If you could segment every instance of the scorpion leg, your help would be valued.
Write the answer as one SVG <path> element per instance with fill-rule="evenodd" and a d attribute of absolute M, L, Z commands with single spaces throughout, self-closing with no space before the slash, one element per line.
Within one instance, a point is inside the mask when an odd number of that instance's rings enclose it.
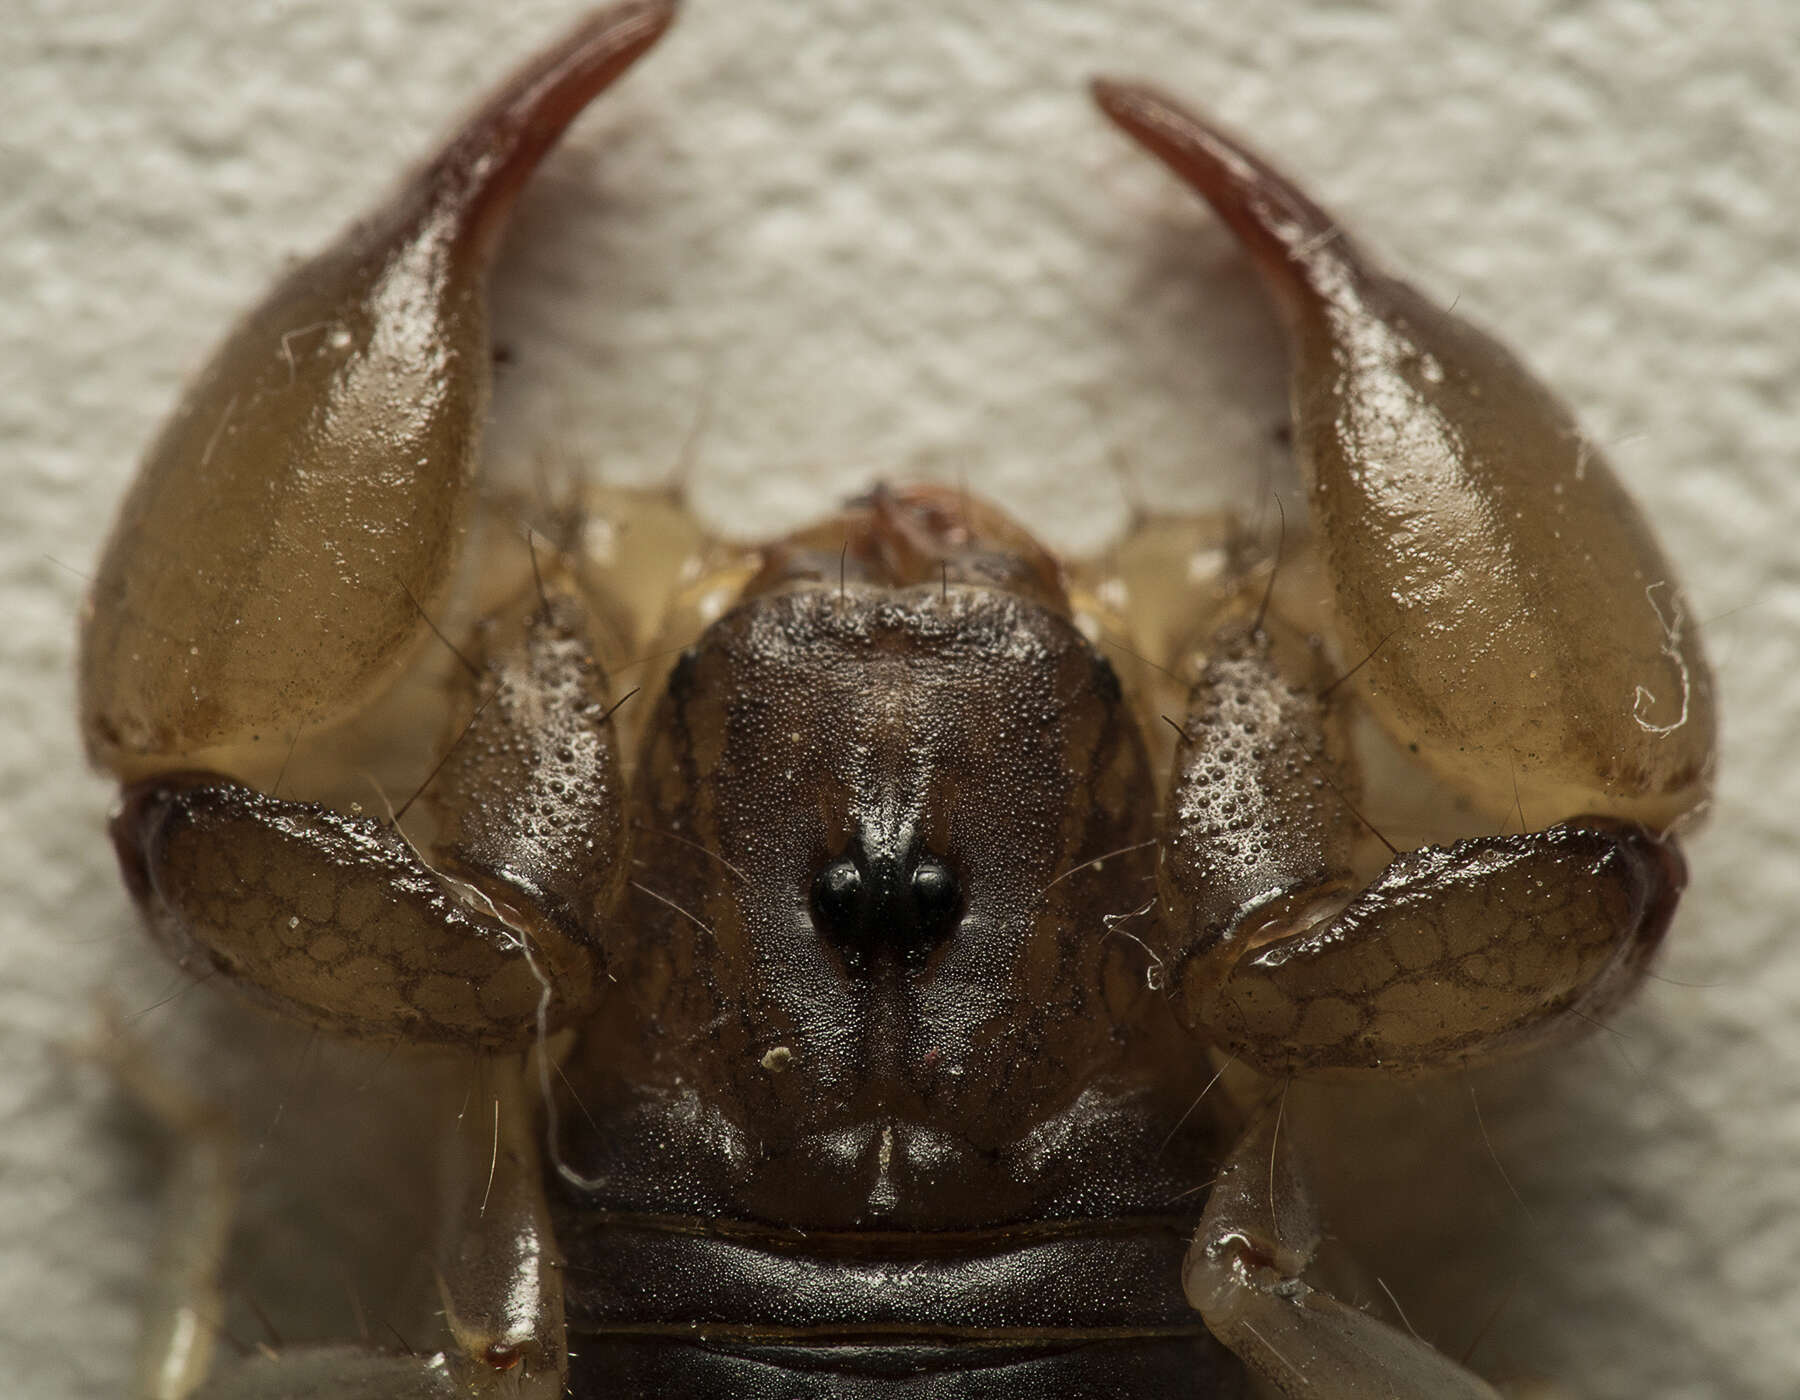
<path fill-rule="evenodd" d="M 139 1342 L 131 1400 L 408 1400 L 554 1400 L 563 1393 L 566 1364 L 559 1253 L 541 1188 L 540 1101 L 533 1062 L 501 1057 L 479 1060 L 481 1111 L 464 1114 L 443 1164 L 447 1224 L 437 1244 L 442 1308 L 453 1346 L 430 1356 L 386 1354 L 356 1344 L 267 1347 L 209 1379 L 226 1295 L 221 1280 L 238 1200 L 238 1137 L 228 1115 L 170 1079 L 112 1016 L 89 1054 L 108 1068 L 169 1138 L 172 1162 L 161 1235 Z"/>
<path fill-rule="evenodd" d="M 169 1163 L 163 1194 L 162 1223 L 141 1309 L 141 1321 L 132 1379 L 131 1400 L 185 1400 L 205 1376 L 212 1363 L 224 1301 L 220 1277 L 238 1197 L 239 1142 L 228 1115 L 166 1074 L 153 1054 L 128 1031 L 115 1005 L 105 1002 L 97 1035 L 75 1047 L 77 1054 L 103 1067 L 168 1141 Z"/>
<path fill-rule="evenodd" d="M 1636 983 L 1670 920 L 1685 871 L 1668 829 L 1706 799 L 1714 733 L 1710 677 L 1673 575 L 1634 506 L 1566 410 L 1503 348 L 1372 266 L 1331 219 L 1281 175 L 1207 123 L 1150 90 L 1102 82 L 1095 91 L 1104 112 L 1209 200 L 1251 254 L 1279 308 L 1291 352 L 1294 438 L 1331 625 L 1350 675 L 1333 681 L 1278 615 L 1214 628 L 1181 731 L 1164 822 L 1159 887 L 1178 1004 L 1189 1024 L 1269 1074 L 1341 1069 L 1426 1070 L 1455 1065 L 1589 1027 Z M 1431 1351 L 1301 1282 L 1316 1236 L 1277 1152 L 1275 1115 L 1265 1112 L 1230 1158 L 1187 1263 L 1186 1290 L 1213 1330 L 1266 1383 L 1288 1396 L 1491 1396 L 1490 1389 Z M 1530 811 L 1551 823 L 1541 830 L 1401 852 L 1370 880 L 1358 867 L 1353 704 L 1477 811 Z"/>
<path fill-rule="evenodd" d="M 494 1051 L 523 1046 L 593 997 L 596 930 L 623 881 L 627 858 L 611 706 L 578 588 L 554 559 L 525 603 L 490 617 L 465 679 L 437 685 L 429 704 L 454 718 L 447 752 L 425 781 L 418 836 L 339 805 L 277 797 L 264 741 L 325 724 L 342 741 L 392 687 L 447 594 L 470 504 L 490 358 L 484 307 L 486 269 L 518 190 L 567 123 L 660 35 L 674 15 L 670 0 L 651 0 L 591 15 L 508 81 L 386 206 L 292 276 L 226 340 L 151 453 L 108 545 L 82 632 L 81 711 L 90 756 L 127 785 L 112 831 L 128 883 L 156 932 L 186 963 L 216 970 L 250 995 L 317 1026 L 367 1039 L 450 1043 Z M 541 1098 L 505 1057 L 476 1057 L 496 1104 L 492 1125 L 468 1126 L 448 1154 L 450 1219 L 439 1248 L 451 1347 L 430 1357 L 384 1355 L 365 1347 L 303 1347 L 255 1358 L 208 1381 L 205 1351 L 165 1335 L 194 1311 L 180 1300 L 153 1305 L 147 1344 L 163 1357 L 154 1400 L 422 1400 L 558 1396 L 566 1367 L 557 1255 L 546 1216 L 535 1142 Z M 169 1277 L 174 1289 L 213 1304 L 230 1196 L 216 1192 L 174 1224 L 207 1228 Z"/>
<path fill-rule="evenodd" d="M 387 203 L 293 272 L 225 339 L 153 446 L 122 509 L 93 587 L 80 645 L 81 717 L 91 758 L 127 778 L 194 763 L 196 755 L 352 713 L 401 663 L 447 590 L 467 515 L 491 373 L 485 300 L 488 266 L 528 175 L 572 119 L 655 40 L 672 18 L 672 3 L 636 3 L 593 16 L 505 84 Z"/>
<path fill-rule="evenodd" d="M 258 742 L 298 728 L 354 720 L 391 679 L 446 595 L 471 496 L 490 357 L 484 310 L 486 270 L 512 204 L 533 167 L 572 118 L 655 40 L 672 18 L 672 4 L 640 2 L 593 15 L 511 78 L 383 208 L 290 277 L 225 341 L 154 448 L 125 506 L 96 583 L 82 644 L 83 721 L 91 755 L 129 783 L 114 835 L 128 879 L 158 934 L 186 961 L 222 972 L 254 996 L 323 1027 L 367 1037 L 519 1046 L 536 1033 L 546 987 L 563 1013 L 587 1000 L 594 981 L 592 926 L 623 878 L 623 827 L 609 704 L 573 588 L 546 587 L 536 608 L 490 627 L 487 670 L 462 690 L 468 725 L 428 784 L 437 829 L 415 841 L 390 822 L 257 790 Z"/>
<path fill-rule="evenodd" d="M 1184 722 L 1164 824 L 1160 885 L 1166 923 L 1176 941 L 1177 990 L 1185 1017 L 1247 1062 L 1275 1075 L 1323 1069 L 1430 1070 L 1490 1057 L 1589 1028 L 1636 986 L 1671 917 L 1686 874 L 1674 842 L 1617 818 L 1585 816 L 1538 832 L 1475 838 L 1400 854 L 1359 891 L 1350 863 L 1356 822 L 1346 805 L 1356 787 L 1342 716 L 1318 673 L 1298 675 L 1263 639 L 1226 636 L 1202 673 Z"/>
<path fill-rule="evenodd" d="M 222 1280 L 239 1192 L 239 1139 L 230 1115 L 169 1077 L 109 1006 L 99 1034 L 80 1052 L 108 1070 L 168 1139 L 170 1159 L 163 1223 L 145 1302 L 131 1392 L 133 1400 L 303 1400 L 315 1396 L 349 1400 L 552 1399 L 561 1394 L 565 1361 L 560 1266 L 543 1196 L 538 1148 L 540 1098 L 517 1059 L 480 1060 L 482 1111 L 464 1114 L 445 1162 L 445 1196 L 451 1221 L 438 1246 L 443 1308 L 455 1348 L 429 1357 L 384 1355 L 358 1346 L 314 1345 L 265 1351 L 208 1383 L 226 1298 Z"/>
<path fill-rule="evenodd" d="M 1445 779 L 1496 811 L 1601 812 L 1663 829 L 1704 799 L 1710 782 L 1714 732 L 1711 678 L 1674 575 L 1634 504 L 1569 413 L 1504 347 L 1375 267 L 1330 218 L 1288 180 L 1216 128 L 1149 89 L 1102 82 L 1095 91 L 1104 112 L 1210 201 L 1251 255 L 1279 308 L 1290 345 L 1295 446 L 1333 599 L 1336 630 L 1345 658 L 1367 658 L 1354 683 L 1373 716 Z"/>
<path fill-rule="evenodd" d="M 1343 655 L 1369 658 L 1351 679 L 1359 704 L 1446 783 L 1496 812 L 1525 807 L 1554 819 L 1549 829 L 1402 854 L 1358 894 L 1348 866 L 1355 789 L 1340 691 L 1283 653 L 1260 623 L 1216 636 L 1187 715 L 1166 816 L 1161 886 L 1187 1013 L 1248 1060 L 1274 1072 L 1341 1067 L 1425 1068 L 1462 1061 L 1588 1024 L 1635 982 L 1668 921 L 1685 875 L 1667 828 L 1704 797 L 1712 766 L 1711 681 L 1671 572 L 1630 500 L 1561 406 L 1505 349 L 1376 269 L 1321 209 L 1257 157 L 1191 113 L 1146 89 L 1103 83 L 1095 89 L 1105 113 L 1208 198 L 1254 257 L 1289 332 L 1296 447 Z"/>
<path fill-rule="evenodd" d="M 375 1353 L 347 1345 L 314 1347 L 258 1357 L 196 1393 L 195 1400 L 464 1400 L 468 1392 L 458 1388 L 443 1354 L 420 1357 Z"/>
<path fill-rule="evenodd" d="M 1183 1289 L 1212 1332 L 1283 1396 L 1298 1400 L 1499 1400 L 1497 1391 L 1421 1341 L 1304 1282 L 1302 1276 L 1322 1236 L 1281 1129 L 1278 1103 L 1270 1103 L 1259 1111 L 1222 1168 L 1183 1268 Z"/>
<path fill-rule="evenodd" d="M 449 1353 L 449 1367 L 465 1397 L 505 1396 L 512 1400 L 553 1400 L 563 1395 L 568 1366 L 563 1303 L 563 1262 L 549 1218 L 540 1150 L 542 1101 L 531 1060 L 487 1061 L 483 1068 L 483 1098 L 492 1111 L 463 1115 L 455 1145 L 444 1161 L 449 1225 L 439 1241 L 439 1285 L 445 1319 L 455 1345 Z"/>

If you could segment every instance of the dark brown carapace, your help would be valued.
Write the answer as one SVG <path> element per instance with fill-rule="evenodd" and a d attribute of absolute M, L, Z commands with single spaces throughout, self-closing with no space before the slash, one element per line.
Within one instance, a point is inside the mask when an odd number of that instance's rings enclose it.
<path fill-rule="evenodd" d="M 673 498 L 594 490 L 518 540 L 519 501 L 475 490 L 488 365 L 485 272 L 514 197 L 566 123 L 663 33 L 673 6 L 647 2 L 594 15 L 502 87 L 389 203 L 283 282 L 225 341 L 151 451 L 106 550 L 81 638 L 82 720 L 91 757 L 125 785 L 113 833 L 131 891 L 174 954 L 280 1013 L 347 1037 L 475 1053 L 495 1102 L 492 1136 L 445 1123 L 452 1180 L 439 1258 L 445 1334 L 431 1357 L 351 1345 L 288 1349 L 207 1379 L 209 1356 L 169 1308 L 151 1319 L 163 1395 L 278 1400 L 308 1396 L 1227 1397 L 1261 1382 L 1293 1397 L 1492 1397 L 1482 1380 L 1304 1278 L 1320 1235 L 1262 1086 L 1313 1072 L 1425 1071 L 1519 1050 L 1587 1025 L 1636 985 L 1684 883 L 1671 828 L 1705 798 L 1712 756 L 1711 681 L 1675 580 L 1641 518 L 1564 409 L 1505 350 L 1384 274 L 1295 186 L 1210 124 L 1145 88 L 1098 84 L 1101 110 L 1213 204 L 1255 258 L 1290 337 L 1297 455 L 1312 507 L 1280 559 L 1229 519 L 1146 520 L 1103 561 L 1058 562 L 996 508 L 940 487 L 879 488 L 825 521 L 756 550 L 710 540 Z M 1394 855 L 1361 817 L 1388 799 L 1362 777 L 1377 750 L 1455 815 L 1385 820 L 1411 847 Z M 379 818 L 364 810 L 371 778 L 420 799 Z M 174 1284 L 213 1287 L 218 1259 L 198 1257 Z M 1554 818 L 1540 829 L 1497 836 L 1515 810 Z M 613 679 L 631 665 L 647 692 L 625 707 Z"/>

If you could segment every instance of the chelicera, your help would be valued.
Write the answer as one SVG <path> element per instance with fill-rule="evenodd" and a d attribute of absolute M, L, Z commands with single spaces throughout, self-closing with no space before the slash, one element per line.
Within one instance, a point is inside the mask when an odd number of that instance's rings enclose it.
<path fill-rule="evenodd" d="M 1712 760 L 1711 680 L 1674 577 L 1638 513 L 1565 410 L 1504 349 L 1383 273 L 1294 185 L 1214 126 L 1147 88 L 1097 83 L 1102 112 L 1210 201 L 1251 254 L 1285 325 L 1293 364 L 1294 443 L 1310 502 L 1275 556 L 1229 520 L 1150 520 L 1102 561 L 1057 561 L 998 509 L 939 486 L 879 487 L 825 521 L 751 551 L 710 540 L 675 503 L 596 493 L 523 544 L 476 478 L 488 380 L 485 274 L 516 194 L 567 123 L 664 32 L 673 6 L 651 2 L 595 15 L 510 79 L 386 205 L 284 281 L 226 340 L 151 450 L 106 552 L 81 638 L 82 721 L 91 757 L 125 786 L 113 839 L 153 933 L 185 964 L 328 1034 L 477 1056 L 495 1107 L 491 1136 L 445 1123 L 445 1158 L 473 1157 L 443 1224 L 443 1346 L 425 1357 L 350 1345 L 295 1348 L 207 1377 L 208 1356 L 170 1304 L 155 1394 L 229 1397 L 1103 1395 L 1492 1396 L 1482 1380 L 1304 1278 L 1319 1236 L 1263 1086 L 1306 1074 L 1432 1071 L 1518 1051 L 1587 1027 L 1633 989 L 1667 927 L 1685 875 L 1671 831 L 1706 798 Z M 1377 754 L 1461 804 L 1410 851 L 1390 851 L 1361 816 Z M 369 779 L 418 799 L 372 814 Z M 596 556 L 594 523 L 636 543 Z M 612 679 L 631 666 L 645 691 L 628 705 Z M 1229 1065 L 1237 1092 L 1204 1096 Z"/>

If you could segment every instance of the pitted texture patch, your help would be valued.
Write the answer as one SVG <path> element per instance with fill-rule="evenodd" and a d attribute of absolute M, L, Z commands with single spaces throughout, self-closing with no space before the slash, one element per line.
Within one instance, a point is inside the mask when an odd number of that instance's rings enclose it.
<path fill-rule="evenodd" d="M 140 859 L 154 929 L 178 955 L 233 977 L 248 993 L 316 1025 L 374 1040 L 405 1039 L 507 1044 L 531 1035 L 543 986 L 527 957 L 522 934 L 463 899 L 388 826 L 311 804 L 284 802 L 223 781 L 202 779 L 145 784 L 133 793 L 115 830 L 127 860 Z M 593 971 L 586 953 L 560 939 L 547 950 L 546 923 L 531 930 L 540 959 L 575 1001 L 582 998 Z"/>
<path fill-rule="evenodd" d="M 1342 911 L 1308 931 L 1244 954 L 1221 984 L 1196 963 L 1183 983 L 1188 1010 L 1229 1045 L 1249 1047 L 1256 1060 L 1277 1070 L 1362 1063 L 1397 1070 L 1443 1066 L 1534 1042 L 1571 1015 L 1594 1020 L 1637 983 L 1660 938 L 1684 874 L 1656 840 L 1636 831 L 1613 832 L 1566 825 L 1522 837 L 1479 839 L 1402 854 Z"/>

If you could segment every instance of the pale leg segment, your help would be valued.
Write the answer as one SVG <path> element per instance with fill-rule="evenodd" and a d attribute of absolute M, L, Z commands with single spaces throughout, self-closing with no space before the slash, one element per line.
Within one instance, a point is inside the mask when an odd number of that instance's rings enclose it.
<path fill-rule="evenodd" d="M 169 1154 L 162 1223 L 146 1285 L 131 1394 L 134 1400 L 187 1400 L 206 1375 L 212 1363 L 224 1309 L 220 1276 L 237 1206 L 239 1154 L 235 1132 L 225 1113 L 165 1075 L 141 1044 L 129 1036 L 114 1009 L 107 1006 L 100 1031 L 79 1053 L 103 1066 L 166 1137 Z"/>
<path fill-rule="evenodd" d="M 1252 1374 L 1289 1400 L 1500 1400 L 1499 1392 L 1425 1343 L 1308 1284 L 1302 1277 L 1320 1241 L 1320 1230 L 1282 1134 L 1279 1099 L 1262 1107 L 1229 1157 L 1214 1186 L 1197 1237 L 1184 1263 L 1184 1289 L 1212 1332 L 1250 1368 Z"/>
<path fill-rule="evenodd" d="M 401 1355 L 354 1345 L 313 1345 L 260 1351 L 239 1364 L 216 1364 L 217 1340 L 225 1306 L 222 1276 L 238 1205 L 239 1150 L 228 1115 L 175 1082 L 113 1022 L 91 1051 L 169 1138 L 171 1156 L 162 1227 L 147 1287 L 131 1400 L 478 1400 L 553 1400 L 562 1393 L 566 1369 L 561 1267 L 541 1189 L 539 1103 L 525 1072 L 515 1061 L 484 1061 L 478 1069 L 482 1092 L 471 1100 L 445 1155 L 445 1224 L 438 1243 L 440 1288 L 454 1348 L 429 1355 Z"/>

